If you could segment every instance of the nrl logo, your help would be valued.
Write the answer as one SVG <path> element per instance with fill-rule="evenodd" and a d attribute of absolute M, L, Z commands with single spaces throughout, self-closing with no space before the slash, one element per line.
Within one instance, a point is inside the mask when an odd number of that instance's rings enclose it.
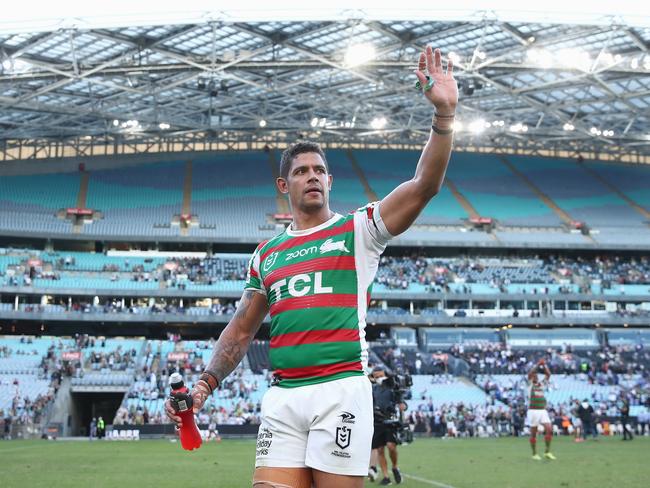
<path fill-rule="evenodd" d="M 343 426 L 336 429 L 336 438 L 335 442 L 341 449 L 345 449 L 350 446 L 351 436 L 351 430 L 347 426 Z"/>
<path fill-rule="evenodd" d="M 339 251 L 349 253 L 350 251 L 346 248 L 344 240 L 338 241 L 334 241 L 331 237 L 321 244 L 319 250 L 321 254 L 327 253 L 333 251 Z"/>
<path fill-rule="evenodd" d="M 264 271 L 268 271 L 275 263 L 278 257 L 279 253 L 280 252 L 273 252 L 265 259 L 263 267 Z"/>

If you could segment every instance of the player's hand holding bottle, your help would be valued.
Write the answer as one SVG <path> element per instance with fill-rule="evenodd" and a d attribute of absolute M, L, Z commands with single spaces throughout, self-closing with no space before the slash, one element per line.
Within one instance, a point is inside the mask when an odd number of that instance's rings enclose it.
<path fill-rule="evenodd" d="M 170 377 L 171 394 L 165 404 L 166 413 L 171 420 L 175 423 L 179 433 L 182 447 L 187 450 L 191 450 L 199 448 L 202 443 L 201 435 L 194 418 L 194 414 L 199 411 L 208 395 L 203 395 L 200 388 L 195 395 L 196 386 L 193 390 L 191 394 L 185 385 L 180 374 L 174 372 Z"/>

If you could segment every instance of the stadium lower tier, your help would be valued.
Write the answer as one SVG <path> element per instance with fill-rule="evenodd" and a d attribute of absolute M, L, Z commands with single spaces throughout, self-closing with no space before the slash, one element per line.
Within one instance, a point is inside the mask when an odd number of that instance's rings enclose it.
<path fill-rule="evenodd" d="M 587 400 L 594 408 L 594 421 L 604 430 L 610 422 L 620 422 L 623 399 L 629 402 L 634 425 L 643 425 L 650 420 L 650 395 L 649 358 L 639 347 L 604 347 L 578 355 L 549 349 L 512 351 L 506 346 L 481 345 L 466 349 L 457 344 L 445 352 L 429 352 L 419 349 L 402 348 L 391 343 L 371 346 L 371 365 L 386 368 L 393 373 L 412 373 L 412 386 L 404 392 L 411 428 L 437 435 L 509 435 L 523 420 L 529 396 L 526 375 L 540 357 L 545 357 L 554 371 L 546 395 L 551 419 L 559 432 L 566 432 L 577 425 L 577 405 Z M 164 400 L 169 391 L 168 379 L 171 372 L 180 371 L 189 387 L 195 382 L 212 354 L 215 340 L 182 340 L 177 336 L 162 340 L 92 337 L 80 335 L 72 338 L 0 336 L 0 419 L 25 436 L 24 426 L 40 432 L 57 422 L 57 417 L 77 416 L 84 420 L 83 409 L 89 406 L 78 398 L 113 398 L 110 416 L 105 414 L 106 423 L 118 426 L 137 426 L 168 423 L 164 410 Z M 220 390 L 211 397 L 198 415 L 199 423 L 207 425 L 245 425 L 259 423 L 262 399 L 272 381 L 272 372 L 268 370 L 268 341 L 254 341 L 245 360 L 222 384 Z M 470 363 L 478 358 L 479 364 L 489 365 L 495 357 L 503 358 L 500 367 L 509 370 L 510 374 L 471 371 Z M 417 374 L 435 365 L 437 374 Z M 499 369 L 493 365 L 479 369 Z M 85 431 L 79 426 L 75 434 Z"/>

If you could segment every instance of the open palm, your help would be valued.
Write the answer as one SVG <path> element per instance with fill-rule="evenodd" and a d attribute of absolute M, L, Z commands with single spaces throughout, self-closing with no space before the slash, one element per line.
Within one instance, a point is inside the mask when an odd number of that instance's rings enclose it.
<path fill-rule="evenodd" d="M 443 71 L 440 48 L 434 50 L 428 45 L 424 52 L 420 54 L 419 60 L 418 69 L 415 73 L 422 87 L 426 87 L 428 82 L 427 75 L 434 82 L 432 87 L 427 90 L 423 90 L 425 96 L 436 108 L 439 113 L 454 113 L 458 100 L 458 90 L 457 83 L 453 76 L 453 63 L 451 59 L 448 59 L 447 70 Z"/>

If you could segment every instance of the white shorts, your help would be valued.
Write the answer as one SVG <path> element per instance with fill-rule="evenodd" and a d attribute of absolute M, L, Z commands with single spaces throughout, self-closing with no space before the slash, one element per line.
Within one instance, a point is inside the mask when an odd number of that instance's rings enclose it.
<path fill-rule="evenodd" d="M 536 427 L 540 425 L 549 424 L 551 423 L 548 413 L 545 409 L 529 409 L 527 412 L 526 424 L 532 427 Z"/>
<path fill-rule="evenodd" d="M 373 407 L 371 383 L 365 375 L 349 377 L 324 383 L 293 388 L 271 387 L 262 400 L 261 421 L 257 438 L 256 457 L 256 467 L 308 467 L 329 473 L 345 475 L 367 476 L 373 431 Z"/>

